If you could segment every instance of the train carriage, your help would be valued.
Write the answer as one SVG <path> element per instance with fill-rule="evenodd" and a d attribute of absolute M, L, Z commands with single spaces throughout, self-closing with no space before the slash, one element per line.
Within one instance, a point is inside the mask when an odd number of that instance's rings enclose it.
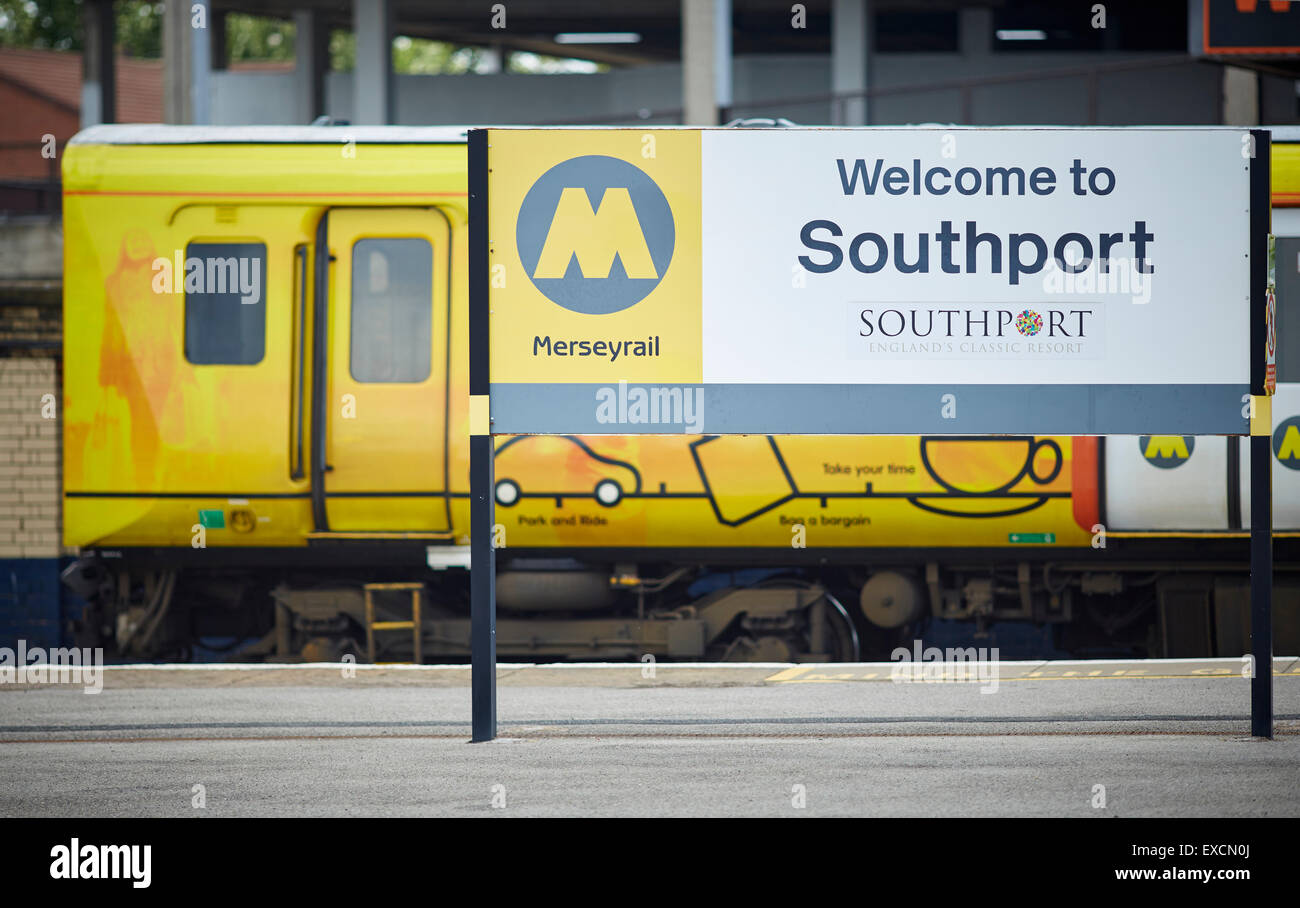
<path fill-rule="evenodd" d="M 78 134 L 64 155 L 64 542 L 81 550 L 64 581 L 91 602 L 81 633 L 133 657 L 176 657 L 232 639 L 245 657 L 330 659 L 353 650 L 373 659 L 464 658 L 468 653 L 468 408 L 465 130 L 445 128 L 97 126 Z M 974 634 L 1007 619 L 1056 626 L 1058 647 L 1082 654 L 1238 655 L 1246 650 L 1248 471 L 1243 439 L 1172 437 L 521 437 L 497 439 L 498 649 L 503 658 L 857 659 L 882 656 L 931 620 L 968 621 Z M 1278 575 L 1277 651 L 1300 651 L 1300 275 L 1300 146 L 1279 132 L 1273 178 L 1278 271 L 1279 385 L 1273 411 Z M 424 603 L 418 631 L 375 635 L 375 610 L 401 609 L 413 588 Z"/>

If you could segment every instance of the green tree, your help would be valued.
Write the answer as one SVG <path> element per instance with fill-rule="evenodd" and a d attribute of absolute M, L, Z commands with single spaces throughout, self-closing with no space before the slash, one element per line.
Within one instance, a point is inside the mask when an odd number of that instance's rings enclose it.
<path fill-rule="evenodd" d="M 292 22 L 233 13 L 226 15 L 226 44 L 230 62 L 254 60 L 292 61 L 294 57 L 296 29 Z"/>
<path fill-rule="evenodd" d="M 330 35 L 329 44 L 330 70 L 342 72 L 352 71 L 355 67 L 355 36 L 351 31 L 333 30 Z"/>
<path fill-rule="evenodd" d="M 73 51 L 82 51 L 82 0 L 0 0 L 0 46 L 39 48 Z M 226 16 L 226 44 L 229 62 L 260 60 L 293 61 L 296 37 L 293 22 L 229 12 Z M 416 38 L 396 37 L 393 46 L 393 70 L 405 74 L 453 74 L 473 72 L 481 65 L 486 53 L 484 49 Z M 118 0 L 114 5 L 118 51 L 129 57 L 155 59 L 162 56 L 163 3 L 144 0 Z M 508 71 L 537 73 L 604 70 L 606 66 L 523 53 L 512 55 Z M 330 68 L 336 71 L 352 71 L 355 67 L 355 36 L 348 30 L 333 30 L 329 41 Z"/>
<path fill-rule="evenodd" d="M 0 0 L 0 46 L 77 51 L 83 50 L 82 0 Z M 114 6 L 117 44 L 123 54 L 133 57 L 156 58 L 161 55 L 162 4 L 145 2 L 141 0 L 119 0 Z"/>
<path fill-rule="evenodd" d="M 0 0 L 0 44 L 5 46 L 65 50 L 81 50 L 81 0 Z"/>
<path fill-rule="evenodd" d="M 139 0 L 118 0 L 115 6 L 116 42 L 119 50 L 124 56 L 147 59 L 156 59 L 162 57 L 162 34 L 163 4 L 143 2 Z"/>

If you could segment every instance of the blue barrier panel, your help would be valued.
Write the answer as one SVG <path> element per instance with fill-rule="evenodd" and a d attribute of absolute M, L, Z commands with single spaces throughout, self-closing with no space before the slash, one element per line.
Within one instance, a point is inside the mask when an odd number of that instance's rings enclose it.
<path fill-rule="evenodd" d="M 0 646 L 16 648 L 18 639 L 25 640 L 29 647 L 57 647 L 62 645 L 61 596 L 59 576 L 60 564 L 58 558 L 32 558 L 28 559 L 0 559 Z"/>

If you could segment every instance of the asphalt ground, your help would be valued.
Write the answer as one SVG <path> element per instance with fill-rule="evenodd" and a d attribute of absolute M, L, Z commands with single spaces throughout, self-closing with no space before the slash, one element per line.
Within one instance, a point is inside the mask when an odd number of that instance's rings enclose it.
<path fill-rule="evenodd" d="M 464 666 L 259 666 L 109 667 L 99 694 L 85 694 L 80 684 L 0 684 L 0 816 L 935 816 L 1300 816 L 1300 658 L 1274 660 L 1276 738 L 1271 741 L 1249 737 L 1250 686 L 1239 659 L 997 663 L 976 679 L 891 680 L 894 665 L 501 665 L 499 672 L 499 739 L 470 745 L 470 670 Z"/>

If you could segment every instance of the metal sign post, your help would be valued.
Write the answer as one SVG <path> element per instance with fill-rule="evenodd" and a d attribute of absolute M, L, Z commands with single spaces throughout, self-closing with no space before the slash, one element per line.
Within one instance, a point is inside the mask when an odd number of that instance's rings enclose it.
<path fill-rule="evenodd" d="M 472 743 L 491 741 L 496 735 L 496 626 L 494 522 L 494 449 L 489 410 L 489 244 L 487 190 L 487 132 L 473 129 L 468 136 L 469 172 L 469 276 L 471 484 L 471 629 Z"/>
<path fill-rule="evenodd" d="M 1268 301 L 1271 258 L 1268 235 L 1270 230 L 1270 132 L 1263 130 L 1251 130 L 1255 153 L 1250 162 L 1251 258 L 1250 290 L 1251 294 L 1250 344 L 1251 348 L 1251 424 L 1250 428 L 1251 500 L 1250 574 L 1251 592 L 1251 644 L 1253 667 L 1251 682 L 1251 720 L 1252 736 L 1273 738 L 1272 594 L 1273 590 L 1272 511 L 1272 428 L 1270 388 L 1267 381 L 1270 317 Z"/>

